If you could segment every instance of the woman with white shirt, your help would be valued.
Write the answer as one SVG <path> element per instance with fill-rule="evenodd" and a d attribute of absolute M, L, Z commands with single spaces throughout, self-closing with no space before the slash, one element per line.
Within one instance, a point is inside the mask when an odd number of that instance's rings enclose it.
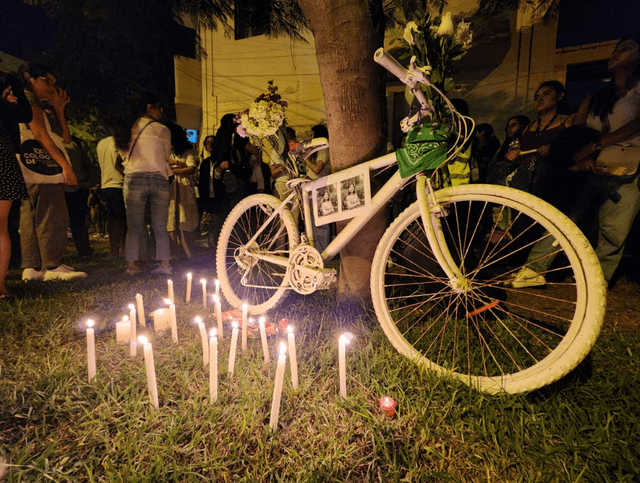
<path fill-rule="evenodd" d="M 150 207 L 151 221 L 156 243 L 156 259 L 160 263 L 151 273 L 171 275 L 172 271 L 169 263 L 170 257 L 170 243 L 167 228 L 168 213 L 170 198 L 170 183 L 171 169 L 169 163 L 171 151 L 171 137 L 169 129 L 160 122 L 163 117 L 163 109 L 158 98 L 150 93 L 143 93 L 137 105 L 136 114 L 138 118 L 130 129 L 116 134 L 116 145 L 123 156 L 124 176 L 123 191 L 127 216 L 127 231 L 125 249 L 128 265 L 126 274 L 133 275 L 141 272 L 138 262 L 141 237 L 146 228 L 144 218 L 147 201 Z"/>

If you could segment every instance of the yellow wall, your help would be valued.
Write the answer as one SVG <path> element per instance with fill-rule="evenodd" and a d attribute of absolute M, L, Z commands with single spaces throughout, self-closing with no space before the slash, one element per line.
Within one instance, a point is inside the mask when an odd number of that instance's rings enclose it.
<path fill-rule="evenodd" d="M 227 37 L 221 32 L 207 31 L 201 34 L 206 55 L 202 62 L 203 135 L 214 134 L 219 124 L 219 119 L 225 114 L 239 112 L 249 107 L 250 103 L 267 89 L 267 82 L 272 79 L 284 101 L 288 101 L 287 118 L 288 125 L 297 130 L 299 138 L 304 138 L 310 131 L 310 127 L 325 120 L 324 102 L 320 85 L 313 38 L 311 34 L 305 35 L 310 40 L 308 44 L 283 38 L 274 40 L 268 39 L 264 36 L 258 36 L 236 41 Z"/>
<path fill-rule="evenodd" d="M 305 139 L 311 126 L 326 120 L 312 34 L 308 33 L 309 44 L 282 39 L 271 40 L 261 36 L 236 41 L 219 32 L 201 32 L 206 57 L 202 62 L 203 135 L 215 133 L 220 117 L 226 113 L 243 111 L 262 92 L 266 91 L 267 81 L 273 79 L 283 99 L 290 103 L 287 116 L 289 125 L 297 130 L 299 139 Z M 454 79 L 462 87 L 451 97 L 463 97 L 469 103 L 472 117 L 478 122 L 488 122 L 493 125 L 498 136 L 503 136 L 503 127 L 509 117 L 515 114 L 526 114 L 533 118 L 533 95 L 538 85 L 543 81 L 554 79 L 565 82 L 567 64 L 606 59 L 612 53 L 613 42 L 555 51 L 557 23 L 553 22 L 547 25 L 532 17 L 530 11 L 513 12 L 511 23 L 511 45 L 502 63 L 480 82 L 467 87 L 463 77 Z M 472 15 L 477 7 L 476 0 L 452 0 L 449 5 L 454 14 Z M 472 48 L 468 55 L 474 55 Z M 391 100 L 387 105 L 393 108 Z"/>

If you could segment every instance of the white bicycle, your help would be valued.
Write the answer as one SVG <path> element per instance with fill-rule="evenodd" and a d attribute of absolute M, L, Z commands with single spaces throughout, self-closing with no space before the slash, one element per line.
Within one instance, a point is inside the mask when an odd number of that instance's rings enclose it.
<path fill-rule="evenodd" d="M 582 232 L 558 209 L 527 193 L 501 186 L 474 184 L 433 190 L 433 177 L 421 172 L 403 180 L 397 170 L 370 200 L 365 211 L 352 219 L 321 254 L 314 248 L 312 208 L 319 209 L 312 201 L 313 192 L 349 176 L 350 171 L 377 173 L 397 166 L 395 152 L 314 181 L 302 177 L 288 182 L 291 193 L 284 201 L 263 193 L 244 199 L 233 209 L 222 227 L 216 254 L 217 270 L 223 294 L 232 306 L 248 303 L 250 313 L 262 313 L 278 304 L 291 290 L 304 294 L 329 287 L 336 279 L 336 271 L 324 267 L 376 213 L 385 208 L 395 193 L 413 183 L 418 199 L 393 221 L 377 245 L 371 273 L 371 294 L 376 313 L 385 334 L 398 351 L 428 369 L 456 377 L 483 391 L 516 393 L 533 390 L 556 381 L 574 369 L 588 355 L 600 331 L 606 304 L 606 288 L 597 258 Z M 545 288 L 515 289 L 510 284 L 517 272 L 528 264 L 527 256 L 534 243 L 552 236 L 555 260 L 547 272 Z M 417 70 L 404 68 L 381 49 L 376 54 L 376 60 L 413 88 L 424 109 L 428 107 L 418 83 L 432 84 Z M 444 164 L 454 159 L 472 132 L 472 121 L 458 114 L 445 96 L 440 93 L 452 112 L 449 127 L 453 134 Z M 300 233 L 292 212 L 303 212 L 306 233 Z"/>

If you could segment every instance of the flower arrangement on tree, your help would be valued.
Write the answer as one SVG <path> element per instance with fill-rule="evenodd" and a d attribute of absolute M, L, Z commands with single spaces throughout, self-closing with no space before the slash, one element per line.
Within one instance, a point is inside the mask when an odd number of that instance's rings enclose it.
<path fill-rule="evenodd" d="M 263 139 L 276 133 L 278 129 L 283 123 L 285 119 L 285 109 L 288 105 L 277 92 L 278 88 L 274 84 L 274 80 L 268 81 L 268 92 L 262 94 L 251 104 L 249 109 L 239 113 L 239 120 L 244 130 L 248 135 L 259 139 Z"/>
<path fill-rule="evenodd" d="M 415 2 L 396 0 L 397 10 L 395 22 L 400 26 L 392 31 L 395 37 L 391 42 L 399 41 L 404 52 L 399 56 L 402 60 L 411 57 L 416 67 L 425 74 L 438 89 L 445 93 L 454 89 L 454 83 L 451 72 L 454 63 L 462 58 L 472 46 L 473 34 L 470 28 L 470 23 L 464 21 L 454 22 L 451 12 L 443 13 L 444 2 L 440 2 L 437 15 L 430 11 L 426 2 Z M 426 86 L 425 93 L 434 111 L 434 120 L 440 120 L 444 111 L 443 100 Z"/>

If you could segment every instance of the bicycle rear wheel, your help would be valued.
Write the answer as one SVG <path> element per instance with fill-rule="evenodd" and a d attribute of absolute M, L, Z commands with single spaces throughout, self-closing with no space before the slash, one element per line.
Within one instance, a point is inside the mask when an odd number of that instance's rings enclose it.
<path fill-rule="evenodd" d="M 266 225 L 267 220 L 281 203 L 278 198 L 263 194 L 257 194 L 244 199 L 230 212 L 220 232 L 216 254 L 217 273 L 223 295 L 233 307 L 238 307 L 244 302 L 248 304 L 250 314 L 260 314 L 275 306 L 287 292 L 284 282 L 287 267 L 257 258 L 258 254 L 288 259 L 290 251 L 299 244 L 299 234 L 295 221 L 289 210 L 283 210 Z M 247 244 L 261 228 L 265 228 L 253 243 Z"/>
<path fill-rule="evenodd" d="M 398 351 L 425 367 L 444 374 L 450 374 L 483 391 L 516 393 L 534 390 L 557 380 L 575 368 L 590 351 L 600 331 L 606 303 L 606 288 L 598 261 L 586 238 L 571 221 L 554 207 L 531 195 L 510 188 L 488 185 L 469 185 L 440 190 L 435 194 L 448 211 L 440 220 L 448 248 L 463 277 L 461 282 L 453 287 L 431 252 L 417 202 L 405 210 L 386 231 L 377 248 L 372 269 L 371 288 L 376 313 L 386 335 Z M 544 257 L 553 257 L 553 262 L 542 274 L 535 288 L 514 288 L 514 276 L 522 270 L 541 262 L 541 258 L 532 260 L 528 253 L 541 240 L 554 240 L 553 250 Z"/>

